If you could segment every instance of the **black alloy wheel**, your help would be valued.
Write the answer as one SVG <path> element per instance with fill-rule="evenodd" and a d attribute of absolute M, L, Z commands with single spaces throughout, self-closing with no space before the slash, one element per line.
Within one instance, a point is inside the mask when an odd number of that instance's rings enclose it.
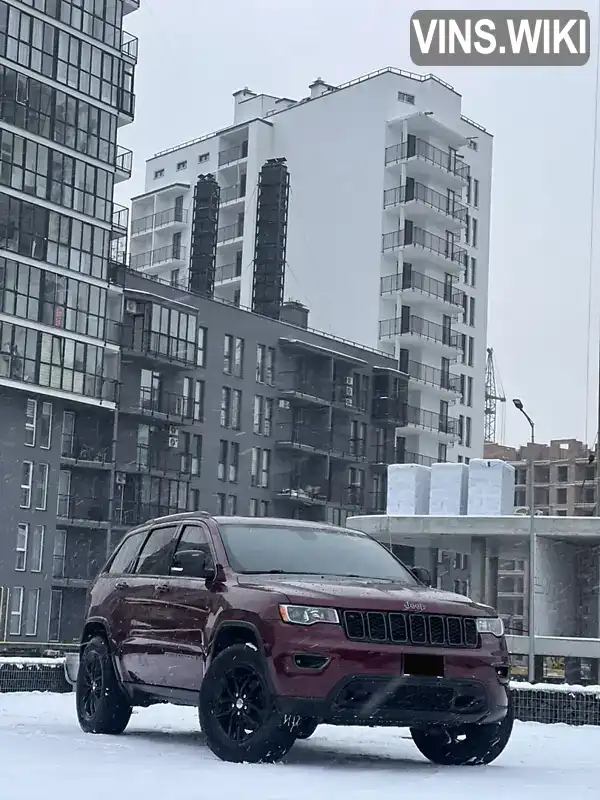
<path fill-rule="evenodd" d="M 259 730 L 268 716 L 269 708 L 267 691 L 262 679 L 250 665 L 235 665 L 221 676 L 218 697 L 213 713 L 223 732 L 232 742 L 243 743 Z"/>

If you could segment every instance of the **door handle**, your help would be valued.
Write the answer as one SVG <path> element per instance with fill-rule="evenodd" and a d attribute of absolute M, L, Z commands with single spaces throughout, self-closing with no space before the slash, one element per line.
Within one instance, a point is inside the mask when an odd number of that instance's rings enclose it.
<path fill-rule="evenodd" d="M 161 594 L 168 592 L 170 589 L 170 585 L 166 583 L 162 584 L 160 584 L 156 585 L 155 589 L 156 593 Z"/>
<path fill-rule="evenodd" d="M 129 584 L 125 581 L 117 581 L 115 584 L 115 588 L 119 589 L 120 590 L 129 588 Z"/>

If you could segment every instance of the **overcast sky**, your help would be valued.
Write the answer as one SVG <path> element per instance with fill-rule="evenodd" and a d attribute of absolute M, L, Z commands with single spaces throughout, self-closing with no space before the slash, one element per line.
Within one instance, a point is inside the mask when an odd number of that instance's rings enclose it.
<path fill-rule="evenodd" d="M 571 68 L 464 68 L 435 70 L 463 95 L 463 113 L 485 126 L 495 136 L 488 342 L 494 349 L 507 403 L 499 417 L 499 440 L 506 444 L 520 444 L 530 436 L 528 426 L 512 405 L 511 398 L 519 396 L 536 423 L 536 440 L 575 437 L 593 443 L 597 427 L 597 377 L 600 304 L 600 239 L 594 243 L 592 322 L 588 325 L 588 292 L 591 215 L 591 189 L 596 65 L 592 60 L 587 66 Z M 221 0 L 215 3 L 195 0 L 142 0 L 142 9 L 126 18 L 125 27 L 140 38 L 140 55 L 136 81 L 137 104 L 136 123 L 121 130 L 121 142 L 135 151 L 134 179 L 118 188 L 121 203 L 144 190 L 144 161 L 154 153 L 232 123 L 233 92 L 242 88 L 300 99 L 308 94 L 308 85 L 318 76 L 331 83 L 340 83 L 389 65 L 422 73 L 410 62 L 408 38 L 410 14 L 419 9 L 583 9 L 590 12 L 595 49 L 599 0 L 510 1 L 422 0 L 418 5 L 402 0 Z M 590 344 L 590 380 L 587 388 L 588 340 Z M 599 182 L 594 220 L 600 206 Z"/>

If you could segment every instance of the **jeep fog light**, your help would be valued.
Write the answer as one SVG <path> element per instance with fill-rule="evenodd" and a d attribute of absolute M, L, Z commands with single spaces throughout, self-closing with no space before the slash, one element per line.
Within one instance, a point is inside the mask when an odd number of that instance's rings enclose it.
<path fill-rule="evenodd" d="M 282 620 L 287 623 L 309 626 L 318 623 L 326 623 L 339 624 L 339 617 L 336 609 L 324 607 L 318 607 L 295 605 L 280 605 L 279 609 Z"/>
<path fill-rule="evenodd" d="M 497 637 L 502 637 L 504 634 L 504 625 L 502 619 L 498 617 L 478 617 L 476 621 L 478 633 L 490 633 Z"/>

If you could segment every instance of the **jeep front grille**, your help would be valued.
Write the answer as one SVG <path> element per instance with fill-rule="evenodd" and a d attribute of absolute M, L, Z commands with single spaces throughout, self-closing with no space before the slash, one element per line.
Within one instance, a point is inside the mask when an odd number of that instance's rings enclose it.
<path fill-rule="evenodd" d="M 481 644 L 475 618 L 444 615 L 394 612 L 382 612 L 344 611 L 342 615 L 344 631 L 348 639 L 355 641 L 361 641 L 377 643 L 408 644 L 419 646 L 478 648 Z"/>

